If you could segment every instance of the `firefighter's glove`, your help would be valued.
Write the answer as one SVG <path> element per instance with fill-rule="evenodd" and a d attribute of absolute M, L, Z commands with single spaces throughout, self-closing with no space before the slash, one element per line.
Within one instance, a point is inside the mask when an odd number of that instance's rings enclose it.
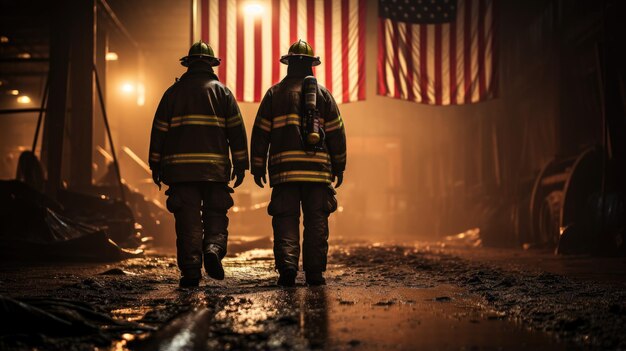
<path fill-rule="evenodd" d="M 233 169 L 232 175 L 231 176 L 231 180 L 235 180 L 235 182 L 233 186 L 233 188 L 236 188 L 241 185 L 244 179 L 245 175 L 245 170 Z"/>
<path fill-rule="evenodd" d="M 261 176 L 255 175 L 254 178 L 255 183 L 261 188 L 264 188 L 264 185 L 262 185 L 267 183 L 267 181 L 266 176 L 264 175 Z"/>
<path fill-rule="evenodd" d="M 158 186 L 160 192 L 161 188 L 161 174 L 159 169 L 152 169 L 152 178 L 154 183 Z"/>
<path fill-rule="evenodd" d="M 333 180 L 331 181 L 336 182 L 334 186 L 335 188 L 339 188 L 341 185 L 343 181 L 343 172 L 341 172 L 333 175 Z"/>

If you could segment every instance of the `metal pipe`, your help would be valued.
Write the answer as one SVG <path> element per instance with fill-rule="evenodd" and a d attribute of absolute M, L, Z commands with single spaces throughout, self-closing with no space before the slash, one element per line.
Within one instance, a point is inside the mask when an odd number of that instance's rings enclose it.
<path fill-rule="evenodd" d="M 49 74 L 46 78 L 46 81 L 40 108 L 36 129 L 33 142 L 32 148 L 32 152 L 35 153 L 37 143 L 41 126 L 43 119 L 43 115 L 47 101 L 48 94 L 49 88 Z"/>
<path fill-rule="evenodd" d="M 107 115 L 102 92 L 98 75 L 96 67 L 94 65 L 93 70 L 96 80 L 96 85 L 101 108 L 105 126 L 110 144 L 111 152 L 117 175 L 118 181 L 120 188 L 120 196 L 123 202 L 126 202 L 124 187 L 122 181 L 120 169 L 118 160 L 116 154 Z"/>
<path fill-rule="evenodd" d="M 0 63 L 19 63 L 26 62 L 24 63 L 37 62 L 49 62 L 50 59 L 46 57 L 36 58 L 31 58 L 11 57 L 6 57 L 4 58 L 0 58 Z"/>
<path fill-rule="evenodd" d="M 45 111 L 45 109 L 37 108 L 27 108 L 23 109 L 2 109 L 0 110 L 0 114 L 9 114 L 28 113 L 34 113 L 39 112 L 43 110 Z"/>
<path fill-rule="evenodd" d="M 122 23 L 114 12 L 109 5 L 106 0 L 98 0 L 99 3 L 104 11 L 115 26 L 128 40 L 135 48 L 139 49 L 139 45 L 133 38 L 130 33 Z"/>

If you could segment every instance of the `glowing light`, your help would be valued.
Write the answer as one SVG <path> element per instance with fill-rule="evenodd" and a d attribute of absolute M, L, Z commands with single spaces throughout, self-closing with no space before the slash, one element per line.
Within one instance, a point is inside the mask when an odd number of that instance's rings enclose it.
<path fill-rule="evenodd" d="M 24 95 L 17 97 L 17 102 L 21 104 L 27 104 L 31 102 L 31 100 L 29 96 Z"/>
<path fill-rule="evenodd" d="M 244 5 L 243 10 L 245 14 L 253 16 L 261 15 L 264 12 L 264 8 L 262 4 L 254 2 L 251 2 Z"/>
<path fill-rule="evenodd" d="M 10 91 L 10 95 L 14 95 L 15 96 L 19 95 L 19 90 L 15 89 Z"/>
<path fill-rule="evenodd" d="M 140 106 L 144 106 L 145 104 L 145 88 L 144 84 L 140 83 L 139 83 L 137 87 L 137 105 Z"/>
<path fill-rule="evenodd" d="M 117 61 L 118 59 L 118 54 L 115 52 L 107 52 L 105 56 L 105 60 L 108 61 Z"/>
<path fill-rule="evenodd" d="M 17 55 L 18 58 L 25 59 L 29 59 L 31 58 L 31 54 L 30 53 L 24 52 L 25 53 L 21 53 Z"/>
<path fill-rule="evenodd" d="M 122 92 L 126 94 L 130 94 L 134 92 L 135 91 L 135 87 L 133 84 L 129 83 L 123 83 L 121 87 Z"/>
<path fill-rule="evenodd" d="M 6 36 L 0 36 L 0 43 L 7 43 L 9 42 L 9 38 Z"/>

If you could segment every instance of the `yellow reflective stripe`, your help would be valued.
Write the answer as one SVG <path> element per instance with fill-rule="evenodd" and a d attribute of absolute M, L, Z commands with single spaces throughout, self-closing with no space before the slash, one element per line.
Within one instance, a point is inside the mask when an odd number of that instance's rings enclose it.
<path fill-rule="evenodd" d="M 155 119 L 154 122 L 153 126 L 158 130 L 165 132 L 167 132 L 169 128 L 169 124 L 166 122 Z"/>
<path fill-rule="evenodd" d="M 223 160 L 205 159 L 176 159 L 174 160 L 169 160 L 165 163 L 170 164 L 180 164 L 199 163 L 210 163 L 223 164 L 227 162 Z"/>
<path fill-rule="evenodd" d="M 220 117 L 209 115 L 185 115 L 171 118 L 170 127 L 178 127 L 184 125 L 201 125 L 210 126 L 225 127 L 225 119 Z"/>
<path fill-rule="evenodd" d="M 330 121 L 325 124 L 324 128 L 326 132 L 330 132 L 340 128 L 343 124 L 341 117 L 342 116 L 338 116 L 335 120 Z"/>
<path fill-rule="evenodd" d="M 261 157 L 253 157 L 252 165 L 259 167 L 264 167 L 265 165 L 265 158 Z"/>
<path fill-rule="evenodd" d="M 286 171 L 271 176 L 271 180 L 275 182 L 292 181 L 301 181 L 324 182 L 331 182 L 333 176 L 328 172 L 306 171 Z"/>
<path fill-rule="evenodd" d="M 229 128 L 237 126 L 242 124 L 243 122 L 243 120 L 241 114 L 238 114 L 227 118 L 226 121 L 226 126 Z"/>
<path fill-rule="evenodd" d="M 195 157 L 202 157 L 223 158 L 228 158 L 228 156 L 227 155 L 212 153 L 185 153 L 183 154 L 176 154 L 168 155 L 163 158 L 167 159 L 172 158 Z"/>
<path fill-rule="evenodd" d="M 189 153 L 187 154 L 180 154 L 168 155 L 163 157 L 163 161 L 168 164 L 187 163 L 228 163 L 228 156 L 220 154 L 206 153 Z"/>
<path fill-rule="evenodd" d="M 242 150 L 240 151 L 236 151 L 232 152 L 233 158 L 238 159 L 236 160 L 246 159 L 247 157 L 247 150 Z"/>
<path fill-rule="evenodd" d="M 333 161 L 340 162 L 345 161 L 346 159 L 346 154 L 344 151 L 344 153 L 337 155 L 333 155 L 332 157 Z"/>
<path fill-rule="evenodd" d="M 306 162 L 327 163 L 329 160 L 329 154 L 320 152 L 316 153 L 307 153 L 303 151 L 286 151 L 271 156 L 271 164 L 277 164 L 285 162 Z"/>
<path fill-rule="evenodd" d="M 256 121 L 255 126 L 267 132 L 270 132 L 271 130 L 272 123 L 268 120 L 262 117 L 258 117 L 260 118 L 257 118 L 257 123 Z"/>
<path fill-rule="evenodd" d="M 150 153 L 149 161 L 159 162 L 161 158 L 161 155 L 158 153 Z"/>
<path fill-rule="evenodd" d="M 279 128 L 283 127 L 287 125 L 300 125 L 300 116 L 296 114 L 289 114 L 287 115 L 275 117 L 274 118 L 272 122 L 272 128 Z"/>

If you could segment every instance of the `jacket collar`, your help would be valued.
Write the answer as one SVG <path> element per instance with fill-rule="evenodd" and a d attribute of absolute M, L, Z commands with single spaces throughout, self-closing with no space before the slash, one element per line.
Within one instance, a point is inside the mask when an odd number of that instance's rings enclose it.
<path fill-rule="evenodd" d="M 188 68 L 187 72 L 182 75 L 180 79 L 181 80 L 192 77 L 204 75 L 211 79 L 212 80 L 219 80 L 217 76 L 211 67 L 207 67 L 193 65 Z"/>

